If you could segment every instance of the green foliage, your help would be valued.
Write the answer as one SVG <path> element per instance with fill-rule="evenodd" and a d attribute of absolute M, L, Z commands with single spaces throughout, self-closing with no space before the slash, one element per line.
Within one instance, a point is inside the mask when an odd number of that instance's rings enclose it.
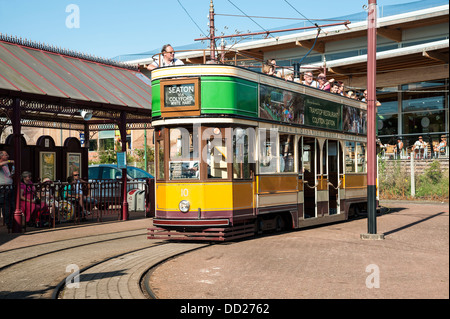
<path fill-rule="evenodd" d="M 433 198 L 448 198 L 449 194 L 449 174 L 448 170 L 443 172 L 440 165 L 439 161 L 433 161 L 430 165 L 424 172 L 425 173 L 418 177 L 416 187 L 416 197 Z"/>
<path fill-rule="evenodd" d="M 385 160 L 380 160 L 378 168 L 379 172 L 378 178 L 379 199 L 411 199 L 411 181 L 410 174 L 406 169 L 406 164 L 402 165 L 400 161 L 391 162 L 390 168 L 387 168 Z M 415 198 L 421 199 L 442 200 L 448 200 L 449 196 L 449 170 L 442 170 L 439 161 L 435 160 L 429 166 L 424 172 L 424 173 L 418 176 L 416 174 L 416 191 Z"/>
<path fill-rule="evenodd" d="M 384 160 L 379 162 L 379 184 L 378 184 L 380 196 L 390 198 L 396 197 L 403 198 L 410 195 L 410 174 L 407 172 L 405 167 L 401 165 L 400 161 L 394 161 L 392 169 L 387 169 L 386 164 Z"/>

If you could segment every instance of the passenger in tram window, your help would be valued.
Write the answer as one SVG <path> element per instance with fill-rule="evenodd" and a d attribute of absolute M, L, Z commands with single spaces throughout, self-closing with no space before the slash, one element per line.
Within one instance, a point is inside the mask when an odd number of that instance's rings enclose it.
<path fill-rule="evenodd" d="M 312 86 L 310 87 L 318 88 L 318 82 L 314 80 L 313 75 L 314 74 L 310 71 L 306 71 L 304 75 L 304 81 L 302 83 L 305 85 Z"/>
<path fill-rule="evenodd" d="M 147 66 L 147 69 L 150 70 L 150 71 L 159 67 L 164 67 L 176 65 L 184 65 L 184 64 L 181 60 L 174 58 L 175 52 L 173 48 L 170 44 L 165 44 L 162 48 L 161 52 L 163 56 L 156 60 L 152 63 Z"/>
<path fill-rule="evenodd" d="M 320 73 L 318 77 L 319 86 L 319 90 L 320 89 L 324 91 L 330 92 L 331 86 L 331 84 L 335 82 L 334 78 L 331 79 L 327 81 L 324 73 Z"/>

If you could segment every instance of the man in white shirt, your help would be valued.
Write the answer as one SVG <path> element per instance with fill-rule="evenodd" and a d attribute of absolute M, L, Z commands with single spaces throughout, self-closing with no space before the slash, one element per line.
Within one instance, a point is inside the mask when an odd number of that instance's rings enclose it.
<path fill-rule="evenodd" d="M 9 154 L 5 151 L 0 151 L 0 208 L 2 211 L 4 221 L 9 230 L 11 227 L 11 212 L 15 212 L 15 201 L 13 187 L 13 181 L 12 176 L 14 173 L 14 168 L 12 173 L 8 166 L 14 164 L 14 160 L 9 160 Z"/>
<path fill-rule="evenodd" d="M 304 82 L 303 80 L 302 84 L 310 86 L 316 88 L 318 88 L 319 85 L 318 82 L 313 79 L 313 75 L 312 72 L 308 71 L 304 73 Z"/>
<path fill-rule="evenodd" d="M 420 158 L 423 157 L 424 150 L 426 145 L 424 141 L 423 140 L 422 136 L 419 136 L 419 139 L 414 143 L 413 147 L 415 155 L 416 158 Z"/>
<path fill-rule="evenodd" d="M 164 67 L 176 65 L 184 65 L 184 63 L 180 60 L 175 58 L 174 55 L 175 53 L 173 47 L 169 44 L 165 44 L 167 45 L 164 45 L 161 51 L 162 55 L 162 57 L 161 57 L 152 63 L 147 66 L 147 69 L 150 70 L 150 71 L 159 67 Z"/>

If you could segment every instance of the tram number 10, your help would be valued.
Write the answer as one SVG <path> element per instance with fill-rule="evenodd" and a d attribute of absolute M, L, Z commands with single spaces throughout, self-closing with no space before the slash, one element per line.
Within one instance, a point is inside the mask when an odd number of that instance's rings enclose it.
<path fill-rule="evenodd" d="M 181 189 L 181 197 L 188 197 L 189 195 L 189 190 L 185 188 L 186 189 Z"/>

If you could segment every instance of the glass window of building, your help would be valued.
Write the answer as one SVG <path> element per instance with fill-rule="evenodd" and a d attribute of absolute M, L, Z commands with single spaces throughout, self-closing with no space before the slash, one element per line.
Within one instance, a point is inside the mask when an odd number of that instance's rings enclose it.
<path fill-rule="evenodd" d="M 446 105 L 446 99 L 448 95 L 447 91 L 448 87 L 445 80 L 430 81 L 408 84 L 402 86 L 402 130 L 403 134 L 418 134 L 446 132 L 446 112 L 448 112 L 448 105 Z"/>

